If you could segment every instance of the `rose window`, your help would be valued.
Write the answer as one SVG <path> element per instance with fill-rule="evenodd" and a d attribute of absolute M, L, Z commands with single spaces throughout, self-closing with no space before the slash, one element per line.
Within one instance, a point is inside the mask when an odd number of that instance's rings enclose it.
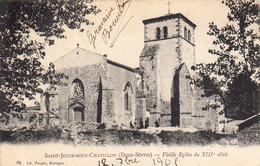
<path fill-rule="evenodd" d="M 84 91 L 82 83 L 78 81 L 75 81 L 73 85 L 73 91 L 72 91 L 73 93 L 73 97 L 83 97 L 84 95 Z"/>

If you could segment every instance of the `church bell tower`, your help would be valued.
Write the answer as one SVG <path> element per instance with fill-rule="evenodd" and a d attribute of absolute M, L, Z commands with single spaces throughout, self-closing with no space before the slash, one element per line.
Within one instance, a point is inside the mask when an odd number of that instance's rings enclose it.
<path fill-rule="evenodd" d="M 195 31 L 196 25 L 187 18 L 178 12 L 177 14 L 169 14 L 159 17 L 143 20 L 144 28 L 144 47 L 140 57 L 140 71 L 142 72 L 143 80 L 144 94 L 146 98 L 146 106 L 147 110 L 150 114 L 150 126 L 154 126 L 156 120 L 160 122 L 160 126 L 174 126 L 172 114 L 174 106 L 173 107 L 174 77 L 181 65 L 185 64 L 190 72 L 191 65 L 195 65 Z"/>

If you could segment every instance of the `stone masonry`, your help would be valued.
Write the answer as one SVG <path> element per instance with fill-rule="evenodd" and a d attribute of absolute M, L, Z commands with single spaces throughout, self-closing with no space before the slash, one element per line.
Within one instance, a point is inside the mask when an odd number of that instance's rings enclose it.
<path fill-rule="evenodd" d="M 203 90 L 191 86 L 189 78 L 195 75 L 191 70 L 191 66 L 195 64 L 195 31 L 196 25 L 180 13 L 177 14 L 170 14 L 155 18 L 144 20 L 144 47 L 139 59 L 139 68 L 135 69 L 113 61 L 109 60 L 106 55 L 102 55 L 91 52 L 78 47 L 54 62 L 56 69 L 69 77 L 63 80 L 67 85 L 48 89 L 50 96 L 50 109 L 52 113 L 57 115 L 58 118 L 51 123 L 58 124 L 69 124 L 78 121 L 83 121 L 93 123 L 104 123 L 108 125 L 115 124 L 119 126 L 123 126 L 130 127 L 130 123 L 135 124 L 139 127 L 142 126 L 151 127 L 155 126 L 168 127 L 173 126 L 195 128 L 202 130 L 216 130 L 218 123 L 218 117 L 220 109 L 212 110 L 205 110 L 203 107 L 216 99 L 212 98 L 202 98 Z M 42 105 L 42 111 L 47 106 Z"/>

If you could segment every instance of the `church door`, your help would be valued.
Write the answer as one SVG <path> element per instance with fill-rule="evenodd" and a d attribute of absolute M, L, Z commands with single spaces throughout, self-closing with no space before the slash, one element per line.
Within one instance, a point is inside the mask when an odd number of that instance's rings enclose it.
<path fill-rule="evenodd" d="M 83 121 L 84 121 L 84 116 L 83 112 L 84 112 L 82 108 L 75 108 L 74 111 L 74 122 Z"/>

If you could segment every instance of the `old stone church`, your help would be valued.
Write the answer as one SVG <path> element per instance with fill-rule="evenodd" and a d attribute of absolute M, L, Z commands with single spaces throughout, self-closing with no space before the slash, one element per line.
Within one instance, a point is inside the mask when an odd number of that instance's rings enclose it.
<path fill-rule="evenodd" d="M 49 109 L 57 115 L 58 119 L 53 123 L 60 124 L 67 124 L 79 121 L 102 123 L 108 124 L 115 123 L 118 125 L 130 126 L 130 122 L 134 123 L 138 126 L 145 126 L 145 123 L 151 127 L 157 126 L 164 127 L 176 126 L 184 128 L 195 128 L 203 130 L 210 130 L 217 131 L 221 115 L 220 110 L 204 109 L 206 105 L 214 102 L 215 98 L 205 98 L 200 96 L 204 91 L 192 86 L 187 76 L 192 75 L 191 66 L 195 64 L 195 31 L 196 25 L 183 15 L 179 14 L 170 14 L 155 18 L 148 19 L 143 21 L 144 27 L 144 47 L 139 59 L 140 67 L 135 69 L 119 63 L 109 60 L 106 55 L 102 55 L 88 51 L 78 46 L 73 50 L 60 58 L 54 62 L 56 69 L 69 77 L 66 81 L 67 86 L 61 86 L 56 89 L 49 89 L 49 93 L 52 94 L 49 99 Z M 42 102 L 42 109 L 46 109 L 44 102 Z M 43 96 L 42 101 L 46 98 Z"/>

